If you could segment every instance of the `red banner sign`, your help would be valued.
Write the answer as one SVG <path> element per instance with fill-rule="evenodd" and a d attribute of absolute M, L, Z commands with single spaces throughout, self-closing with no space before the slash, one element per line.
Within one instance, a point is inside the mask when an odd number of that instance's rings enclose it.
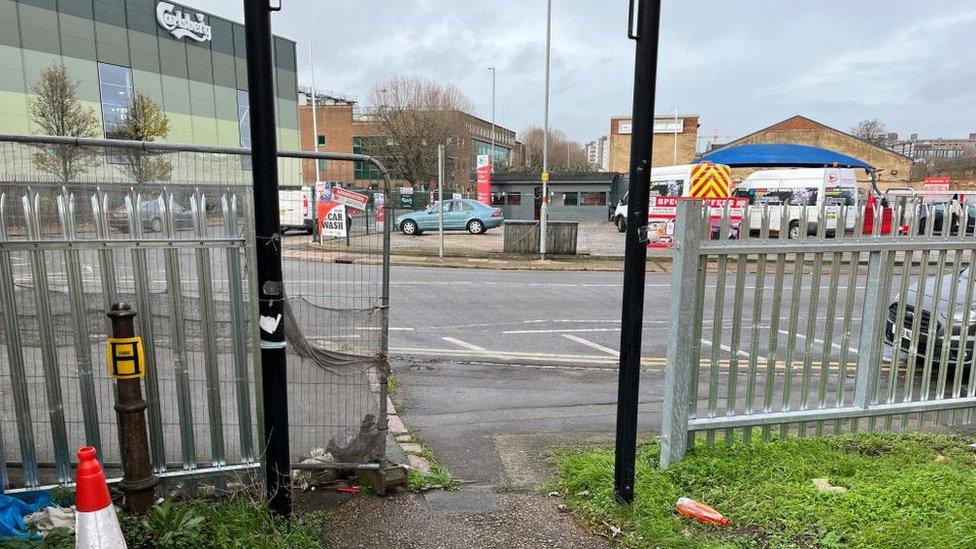
<path fill-rule="evenodd" d="M 477 200 L 491 207 L 491 167 L 489 155 L 478 155 L 476 172 L 477 182 Z"/>

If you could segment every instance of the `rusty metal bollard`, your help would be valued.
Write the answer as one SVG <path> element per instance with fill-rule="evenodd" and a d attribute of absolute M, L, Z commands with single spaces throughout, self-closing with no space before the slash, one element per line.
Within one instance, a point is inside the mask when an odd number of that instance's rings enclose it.
<path fill-rule="evenodd" d="M 141 338 L 135 336 L 133 320 L 137 313 L 125 302 L 114 303 L 107 314 L 112 324 L 112 337 L 107 340 L 107 357 L 110 376 L 116 380 L 118 398 L 115 408 L 117 415 L 122 454 L 123 479 L 119 484 L 126 497 L 126 504 L 137 514 L 144 514 L 155 500 L 155 488 L 159 482 L 150 465 L 146 415 L 147 403 L 142 396 L 141 379 L 145 374 L 145 364 Z"/>

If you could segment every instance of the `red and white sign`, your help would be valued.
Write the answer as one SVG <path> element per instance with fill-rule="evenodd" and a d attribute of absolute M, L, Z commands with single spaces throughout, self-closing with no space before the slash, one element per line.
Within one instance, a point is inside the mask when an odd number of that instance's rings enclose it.
<path fill-rule="evenodd" d="M 937 191 L 950 191 L 951 178 L 945 177 L 929 177 L 924 179 L 924 190 L 928 193 L 933 194 L 925 194 L 924 201 L 929 202 L 944 202 L 952 199 L 952 193 L 941 193 Z"/>
<path fill-rule="evenodd" d="M 333 190 L 333 200 L 339 203 L 352 208 L 365 211 L 368 203 L 368 196 L 363 194 L 358 193 L 339 187 L 335 187 Z"/>
<path fill-rule="evenodd" d="M 648 249 L 666 249 L 672 246 L 677 205 L 679 200 L 687 200 L 688 198 L 673 196 L 657 196 L 649 206 L 647 235 Z M 748 205 L 748 198 L 714 198 L 704 200 L 708 208 L 713 233 L 720 226 L 726 207 L 728 207 L 729 223 L 730 230 L 738 232 L 744 212 L 744 208 Z"/>
<path fill-rule="evenodd" d="M 346 206 L 337 202 L 329 202 L 321 205 L 319 210 L 320 228 L 320 235 L 324 237 L 342 237 L 346 236 Z"/>
<path fill-rule="evenodd" d="M 385 194 L 381 193 L 375 193 L 372 198 L 377 209 L 375 227 L 377 231 L 383 231 L 385 222 Z"/>
<path fill-rule="evenodd" d="M 477 165 L 476 169 L 477 185 L 477 200 L 491 207 L 491 170 L 490 155 L 477 155 Z"/>

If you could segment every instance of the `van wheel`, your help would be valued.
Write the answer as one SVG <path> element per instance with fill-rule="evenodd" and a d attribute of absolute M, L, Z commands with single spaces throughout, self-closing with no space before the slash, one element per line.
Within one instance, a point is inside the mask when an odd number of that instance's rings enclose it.
<path fill-rule="evenodd" d="M 618 232 L 623 233 L 626 231 L 626 220 L 625 218 L 621 216 L 616 219 L 616 224 L 618 231 Z"/>
<path fill-rule="evenodd" d="M 796 222 L 792 222 L 789 227 L 788 232 L 788 239 L 797 239 L 800 237 L 800 233 L 799 224 Z"/>

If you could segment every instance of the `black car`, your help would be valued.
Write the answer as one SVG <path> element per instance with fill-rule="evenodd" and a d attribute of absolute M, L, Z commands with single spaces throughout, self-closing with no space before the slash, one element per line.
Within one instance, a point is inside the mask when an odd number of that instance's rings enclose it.
<path fill-rule="evenodd" d="M 953 274 L 942 276 L 939 299 L 935 298 L 935 288 L 940 281 L 934 276 L 926 282 L 920 308 L 916 309 L 918 290 L 917 284 L 912 284 L 903 299 L 905 309 L 903 323 L 896 326 L 897 314 L 902 298 L 896 298 L 888 309 L 885 331 L 885 339 L 888 344 L 893 345 L 897 344 L 906 355 L 910 352 L 916 321 L 918 332 L 916 346 L 918 357 L 925 358 L 930 345 L 934 346 L 933 353 L 934 361 L 939 361 L 945 344 L 949 342 L 949 362 L 957 362 L 963 333 L 967 334 L 965 348 L 964 361 L 969 361 L 973 357 L 974 342 L 976 338 L 976 307 L 965 301 L 970 273 L 970 269 L 966 269 L 959 274 L 954 306 L 950 306 Z M 951 334 L 948 333 L 950 308 L 952 313 Z"/>
<path fill-rule="evenodd" d="M 164 226 L 162 215 L 164 214 L 162 198 L 142 201 L 139 206 L 139 214 L 145 232 L 157 233 L 162 231 Z M 192 212 L 174 201 L 172 214 L 175 229 L 193 229 L 194 223 Z M 124 233 L 129 232 L 129 221 L 127 213 L 124 207 L 118 207 L 109 214 L 109 226 Z"/>
<path fill-rule="evenodd" d="M 976 204 L 962 204 L 954 202 L 940 202 L 936 203 L 924 204 L 919 206 L 917 229 L 919 235 L 929 234 L 929 224 L 932 223 L 931 234 L 941 236 L 946 229 L 945 235 L 959 235 L 962 218 L 966 217 L 965 235 L 970 236 L 976 235 Z M 950 219 L 950 225 L 944 229 L 946 216 Z M 968 209 L 968 214 L 964 213 Z"/>

